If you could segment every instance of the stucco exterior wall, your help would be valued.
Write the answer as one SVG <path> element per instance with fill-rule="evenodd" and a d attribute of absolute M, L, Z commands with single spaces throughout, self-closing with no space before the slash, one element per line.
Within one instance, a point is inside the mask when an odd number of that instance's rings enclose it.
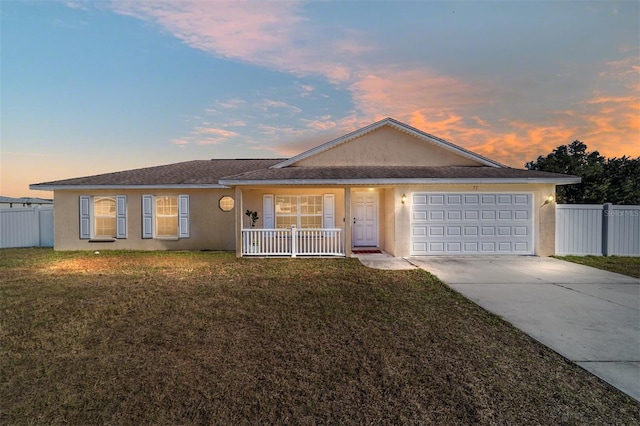
<path fill-rule="evenodd" d="M 385 126 L 345 143 L 297 162 L 295 166 L 378 166 L 383 164 L 390 166 L 477 166 L 481 164 L 398 130 Z"/>
<path fill-rule="evenodd" d="M 398 218 L 397 216 L 401 208 L 400 198 L 396 196 L 398 189 L 392 188 L 385 188 L 380 196 L 385 199 L 384 212 L 384 233 L 385 241 L 382 247 L 387 253 L 395 256 L 396 250 L 396 225 Z"/>
<path fill-rule="evenodd" d="M 346 218 L 345 187 L 322 188 L 314 187 L 257 188 L 242 188 L 242 205 L 234 189 L 204 189 L 151 191 L 147 190 L 112 191 L 56 191 L 54 204 L 55 250 L 105 250 L 109 249 L 146 250 L 236 250 L 237 231 L 236 218 L 241 217 L 243 227 L 249 227 L 248 218 L 243 214 L 247 209 L 257 211 L 260 217 L 255 227 L 263 228 L 263 194 L 286 195 L 312 195 L 335 194 L 335 222 L 337 228 L 345 228 L 347 219 L 351 225 L 352 218 Z M 411 193 L 416 192 L 524 192 L 533 194 L 533 226 L 534 254 L 541 256 L 555 255 L 555 202 L 544 204 L 549 195 L 555 195 L 555 186 L 551 184 L 457 184 L 439 184 L 376 188 L 350 187 L 351 193 L 370 190 L 378 192 L 379 208 L 379 247 L 395 257 L 410 256 L 410 231 Z M 79 195 L 127 195 L 127 216 L 128 238 L 106 243 L 91 242 L 79 238 Z M 190 195 L 190 237 L 176 240 L 142 239 L 142 194 L 150 194 L 158 196 L 186 194 Z M 234 197 L 236 205 L 233 211 L 223 212 L 218 205 L 219 199 L 226 195 Z M 407 195 L 406 204 L 401 203 L 402 193 Z"/>
<path fill-rule="evenodd" d="M 234 221 L 235 208 L 229 212 L 223 212 L 219 207 L 219 199 L 226 195 L 234 197 L 234 191 L 230 189 L 192 189 L 188 190 L 124 190 L 54 191 L 54 219 L 55 233 L 54 246 L 56 250 L 235 250 Z M 127 195 L 127 239 L 118 239 L 113 242 L 93 242 L 79 238 L 79 199 L 80 195 L 103 196 Z M 157 239 L 142 239 L 142 194 L 177 196 L 182 193 L 190 195 L 189 206 L 190 237 L 175 240 Z"/>

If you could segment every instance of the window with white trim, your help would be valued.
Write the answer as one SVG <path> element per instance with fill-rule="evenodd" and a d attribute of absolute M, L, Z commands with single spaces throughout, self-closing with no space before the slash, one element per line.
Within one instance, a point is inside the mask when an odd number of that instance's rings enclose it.
<path fill-rule="evenodd" d="M 79 196 L 80 239 L 94 239 L 98 240 L 113 239 L 122 239 L 127 238 L 127 207 L 125 194 L 115 196 Z"/>
<path fill-rule="evenodd" d="M 156 237 L 178 237 L 178 196 L 164 196 L 162 197 L 156 197 L 155 204 Z"/>
<path fill-rule="evenodd" d="M 94 237 L 110 237 L 112 238 L 116 236 L 116 201 L 115 197 L 94 197 L 93 201 L 94 221 Z"/>
<path fill-rule="evenodd" d="M 299 228 L 322 228 L 323 222 L 323 204 L 321 195 L 275 195 L 275 228 L 289 228 L 293 225 Z"/>
<path fill-rule="evenodd" d="M 142 239 L 159 238 L 189 238 L 189 195 L 142 195 Z"/>

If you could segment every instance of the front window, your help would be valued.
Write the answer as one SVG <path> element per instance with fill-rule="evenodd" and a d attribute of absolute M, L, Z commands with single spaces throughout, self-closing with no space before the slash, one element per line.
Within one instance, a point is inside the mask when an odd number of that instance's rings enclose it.
<path fill-rule="evenodd" d="M 161 237 L 178 236 L 178 197 L 174 196 L 163 196 L 156 198 L 156 235 Z"/>
<path fill-rule="evenodd" d="M 293 224 L 299 228 L 322 228 L 322 219 L 323 215 L 322 204 L 322 196 L 318 195 L 310 196 L 299 196 L 279 195 L 275 197 L 275 216 L 276 228 L 290 228 Z"/>
<path fill-rule="evenodd" d="M 116 227 L 116 199 L 113 197 L 94 197 L 94 233 L 95 237 L 107 237 L 111 238 L 115 237 L 117 232 Z"/>

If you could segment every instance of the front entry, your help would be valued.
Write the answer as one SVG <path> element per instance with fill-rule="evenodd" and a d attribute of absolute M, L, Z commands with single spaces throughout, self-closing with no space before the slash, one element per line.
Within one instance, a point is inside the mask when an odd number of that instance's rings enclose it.
<path fill-rule="evenodd" d="M 353 239 L 353 245 L 356 247 L 378 247 L 378 192 L 354 192 L 354 198 Z"/>

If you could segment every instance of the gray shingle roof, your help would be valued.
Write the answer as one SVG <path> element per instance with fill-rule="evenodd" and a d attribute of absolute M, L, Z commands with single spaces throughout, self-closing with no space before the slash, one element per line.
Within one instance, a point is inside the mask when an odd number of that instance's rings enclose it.
<path fill-rule="evenodd" d="M 31 185 L 31 189 L 60 189 L 76 187 L 118 187 L 179 186 L 222 186 L 254 184 L 341 184 L 346 182 L 355 184 L 378 183 L 403 183 L 424 181 L 491 180 L 540 181 L 562 183 L 579 183 L 579 177 L 547 172 L 486 166 L 474 167 L 463 167 L 367 166 L 316 167 L 297 167 L 269 168 L 283 159 L 224 159 L 222 160 L 198 160 L 111 173 L 55 181 Z"/>
<path fill-rule="evenodd" d="M 198 160 L 110 173 L 48 182 L 32 185 L 33 189 L 49 186 L 140 186 L 184 185 L 217 185 L 219 180 L 224 176 L 235 175 L 254 170 L 267 168 L 284 160 L 282 159 L 217 159 L 215 160 Z"/>
<path fill-rule="evenodd" d="M 577 178 L 573 176 L 555 173 L 509 168 L 504 168 L 484 166 L 476 167 L 452 166 L 435 167 L 395 166 L 361 166 L 319 167 L 293 167 L 262 169 L 247 172 L 239 175 L 226 177 L 220 181 L 224 184 L 237 184 L 247 182 L 298 180 L 312 181 L 339 180 L 379 180 L 444 179 L 448 180 L 463 179 L 528 179 L 556 181 Z"/>

